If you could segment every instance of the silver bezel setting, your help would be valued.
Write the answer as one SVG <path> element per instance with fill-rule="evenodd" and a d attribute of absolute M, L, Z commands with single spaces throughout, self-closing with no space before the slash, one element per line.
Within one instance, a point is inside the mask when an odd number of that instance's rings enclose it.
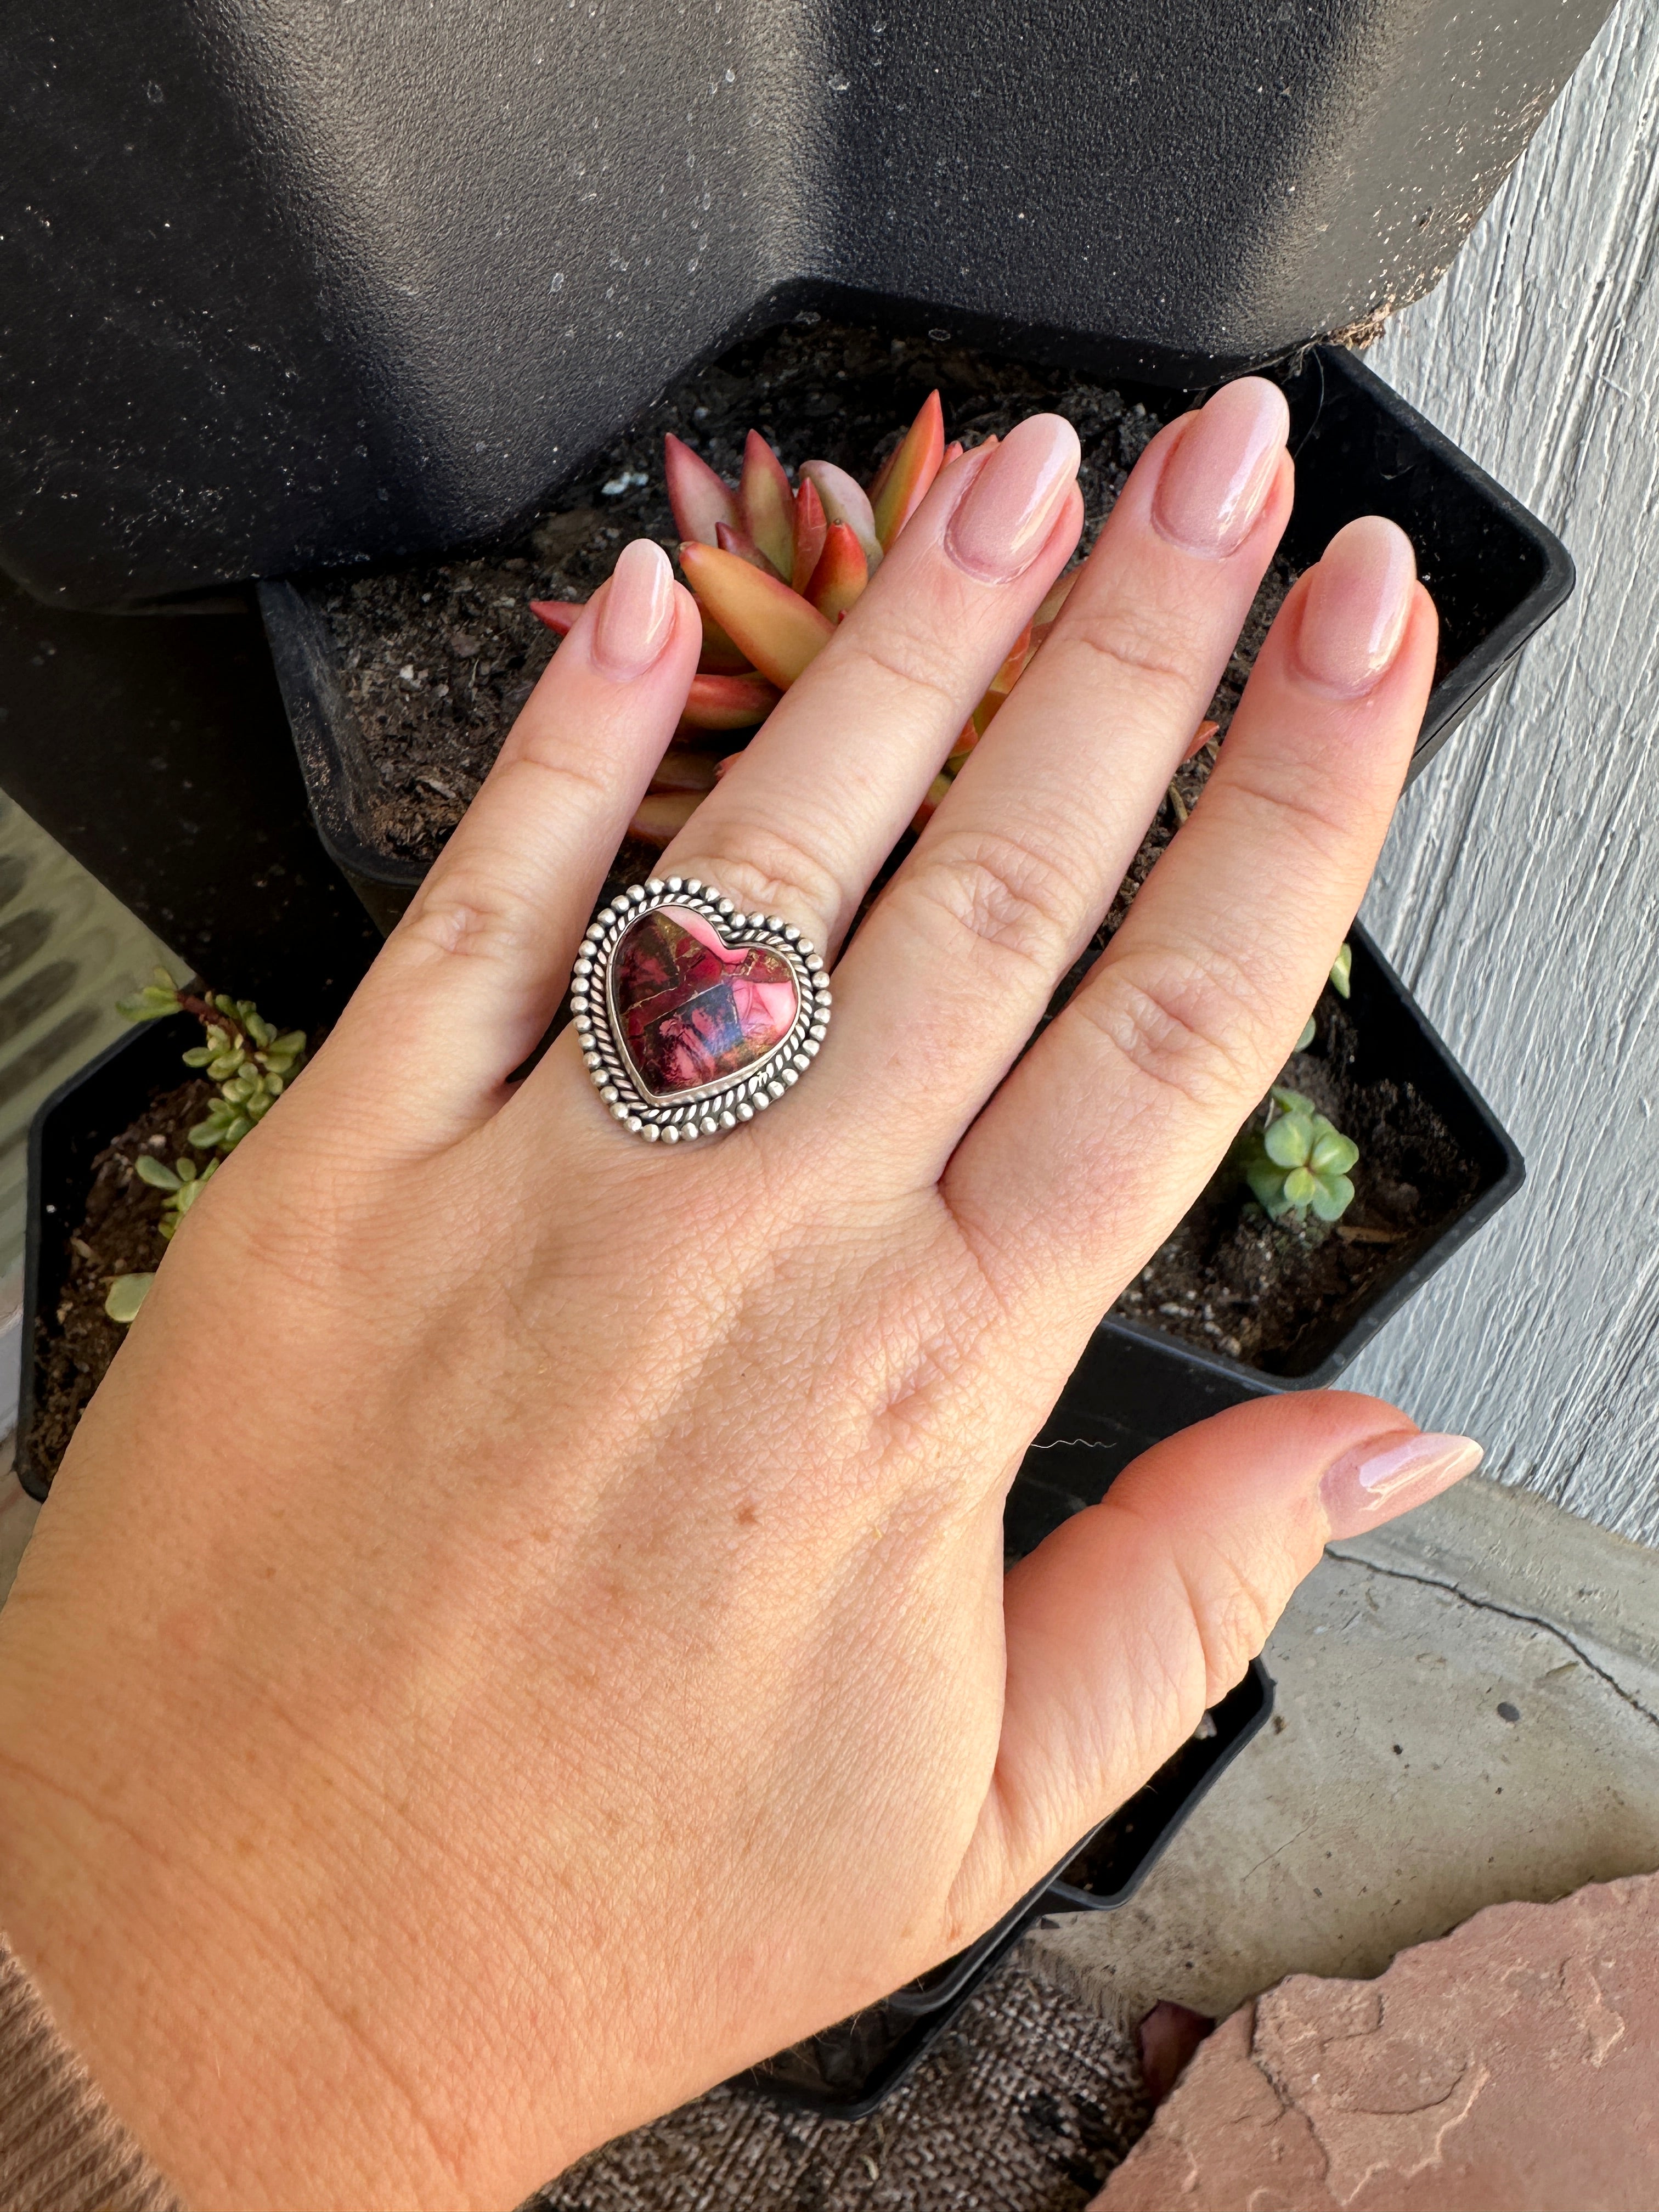
<path fill-rule="evenodd" d="M 634 885 L 601 908 L 586 931 L 574 963 L 570 994 L 573 1020 L 593 1085 L 615 1121 L 647 1142 L 677 1144 L 726 1133 L 780 1102 L 807 1071 L 823 1042 L 830 1017 L 831 993 L 821 957 L 800 932 L 778 917 L 744 914 L 712 884 L 671 876 Z M 764 1059 L 735 1076 L 665 1098 L 646 1090 L 630 1060 L 612 997 L 614 957 L 624 933 L 644 915 L 672 904 L 706 918 L 727 946 L 759 946 L 781 957 L 790 968 L 797 988 L 798 1012 L 793 1026 Z"/>

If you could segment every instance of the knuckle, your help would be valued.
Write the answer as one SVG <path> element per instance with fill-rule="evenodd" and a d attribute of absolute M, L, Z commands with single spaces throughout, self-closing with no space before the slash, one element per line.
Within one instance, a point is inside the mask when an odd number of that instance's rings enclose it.
<path fill-rule="evenodd" d="M 1260 1047 L 1269 1036 L 1271 1022 L 1249 973 L 1212 946 L 1202 959 L 1160 951 L 1156 956 L 1124 955 L 1113 963 L 1073 1003 L 1079 1013 L 1091 1024 L 1115 1057 L 1146 1082 L 1202 1109 L 1231 1109 L 1243 1093 L 1255 1097 Z"/>
<path fill-rule="evenodd" d="M 659 866 L 659 872 L 705 878 L 749 911 L 781 914 L 799 925 L 810 925 L 822 941 L 833 927 L 845 902 L 843 886 L 830 860 L 805 838 L 775 823 L 763 824 L 738 820 L 724 823 L 719 840 L 702 842 L 690 859 L 672 851 Z"/>
<path fill-rule="evenodd" d="M 1179 617 L 1166 607 L 1140 611 L 1121 602 L 1079 613 L 1050 642 L 1078 652 L 1103 666 L 1109 679 L 1142 692 L 1149 687 L 1185 701 L 1200 682 L 1200 654 L 1195 642 L 1189 646 Z"/>
<path fill-rule="evenodd" d="M 945 831 L 919 855 L 908 884 L 909 896 L 944 920 L 954 936 L 969 939 L 975 951 L 1006 960 L 1010 966 L 1052 975 L 1062 963 L 1076 928 L 1081 895 L 1070 875 L 1052 856 L 1005 833 L 980 830 Z"/>
<path fill-rule="evenodd" d="M 516 894 L 485 866 L 464 860 L 429 878 L 397 929 L 396 937 L 410 948 L 437 956 L 501 961 L 510 960 L 538 945 L 544 934 L 542 919 L 532 901 Z"/>
<path fill-rule="evenodd" d="M 868 635 L 845 632 L 845 659 L 855 664 L 861 688 L 872 675 L 883 688 L 891 687 L 921 696 L 942 708 L 942 718 L 956 726 L 969 711 L 959 697 L 960 682 L 952 680 L 953 670 L 945 655 L 947 641 L 919 629 L 904 629 L 889 636 L 873 629 Z"/>
<path fill-rule="evenodd" d="M 1340 781 L 1298 762 L 1256 762 L 1243 755 L 1231 763 L 1226 779 L 1215 778 L 1212 810 L 1239 819 L 1235 835 L 1257 842 L 1269 839 L 1277 851 L 1295 848 L 1294 861 L 1285 871 L 1295 880 L 1343 870 L 1353 850 L 1357 829 L 1366 827 Z"/>
<path fill-rule="evenodd" d="M 1212 1703 L 1237 1683 L 1267 1640 L 1282 1608 L 1268 1593 L 1218 1547 L 1211 1547 L 1199 1562 L 1186 1565 L 1183 1577 L 1206 1676 L 1206 1703 Z"/>

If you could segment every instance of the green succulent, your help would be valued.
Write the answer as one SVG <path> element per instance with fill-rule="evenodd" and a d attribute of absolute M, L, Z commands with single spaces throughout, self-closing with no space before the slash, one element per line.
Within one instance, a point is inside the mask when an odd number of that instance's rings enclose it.
<path fill-rule="evenodd" d="M 1352 945 L 1344 942 L 1329 972 L 1329 983 L 1345 1000 L 1351 997 Z M 1298 1038 L 1295 1051 L 1304 1051 L 1312 1041 L 1316 1032 L 1316 1018 L 1310 1013 Z"/>
<path fill-rule="evenodd" d="M 182 1054 L 185 1066 L 204 1070 L 220 1091 L 204 1119 L 188 1130 L 188 1140 L 198 1149 L 229 1153 L 270 1109 L 303 1059 L 307 1040 L 304 1031 L 278 1032 L 260 1017 L 253 1002 L 210 993 L 199 998 L 176 988 L 167 970 L 157 968 L 155 980 L 133 998 L 118 1002 L 118 1011 L 131 1021 L 144 1021 L 188 1011 L 201 1019 L 207 1042 Z"/>
<path fill-rule="evenodd" d="M 260 1017 L 253 1002 L 209 992 L 199 997 L 177 988 L 167 970 L 158 967 L 153 980 L 131 998 L 118 1002 L 117 1011 L 133 1022 L 162 1018 L 183 1012 L 193 1014 L 201 1021 L 206 1042 L 182 1053 L 184 1066 L 204 1071 L 219 1089 L 204 1117 L 187 1131 L 188 1142 L 198 1149 L 228 1155 L 270 1109 L 303 1059 L 307 1040 L 303 1031 L 278 1032 Z M 201 1170 L 186 1154 L 171 1166 L 145 1152 L 137 1158 L 135 1169 L 142 1181 L 169 1194 L 157 1228 L 168 1242 L 220 1164 L 216 1158 Z M 153 1273 L 131 1273 L 112 1279 L 104 1307 L 110 1318 L 125 1326 L 135 1319 L 155 1279 Z"/>
<path fill-rule="evenodd" d="M 1330 1224 L 1339 1220 L 1356 1195 L 1349 1173 L 1358 1159 L 1358 1147 L 1318 1111 L 1311 1100 L 1287 1086 L 1275 1085 L 1269 1093 L 1266 1125 L 1246 1132 L 1242 1164 L 1251 1191 L 1269 1217 L 1276 1220 L 1287 1215 L 1302 1223 L 1310 1209 L 1318 1220 Z"/>
<path fill-rule="evenodd" d="M 112 1283 L 105 1302 L 105 1310 L 109 1318 L 124 1326 L 129 1325 L 136 1317 L 155 1279 L 154 1273 L 133 1273 L 117 1276 Z"/>
<path fill-rule="evenodd" d="M 199 1170 L 195 1162 L 187 1156 L 182 1156 L 173 1168 L 149 1154 L 140 1154 L 135 1164 L 139 1178 L 153 1187 L 167 1191 L 170 1194 L 158 1226 L 163 1240 L 171 1240 L 180 1221 L 216 1171 L 218 1160 L 210 1162 L 204 1170 Z"/>
<path fill-rule="evenodd" d="M 187 1156 L 181 1156 L 173 1168 L 148 1153 L 140 1153 L 135 1163 L 137 1174 L 145 1183 L 170 1194 L 157 1228 L 163 1240 L 170 1241 L 185 1215 L 213 1176 L 220 1163 L 213 1159 L 203 1170 Z M 105 1310 L 111 1318 L 126 1326 L 135 1318 L 155 1279 L 154 1273 L 134 1273 L 114 1277 L 105 1303 Z"/>

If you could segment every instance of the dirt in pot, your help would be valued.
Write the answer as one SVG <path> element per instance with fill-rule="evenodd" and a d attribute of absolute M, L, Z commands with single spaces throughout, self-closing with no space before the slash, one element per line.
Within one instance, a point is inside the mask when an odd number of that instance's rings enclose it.
<path fill-rule="evenodd" d="M 183 1155 L 204 1161 L 187 1143 L 187 1131 L 203 1119 L 216 1093 L 213 1084 L 198 1078 L 156 1097 L 141 1115 L 96 1156 L 84 1216 L 68 1235 L 69 1267 L 55 1312 L 37 1319 L 35 1412 L 27 1449 L 34 1467 L 54 1474 L 86 1403 L 101 1382 L 127 1332 L 104 1311 L 110 1285 L 118 1275 L 154 1272 L 167 1248 L 158 1230 L 168 1194 L 140 1179 L 133 1165 L 142 1150 L 170 1165 Z"/>
<path fill-rule="evenodd" d="M 1359 1311 L 1383 1278 L 1393 1276 L 1474 1199 L 1480 1171 L 1413 1083 L 1360 1073 L 1359 1039 L 1352 1014 L 1327 992 L 1312 1045 L 1290 1060 L 1283 1077 L 1359 1146 L 1353 1202 L 1336 1224 L 1268 1218 L 1238 1175 L 1224 1171 L 1119 1299 L 1114 1310 L 1211 1352 L 1221 1352 L 1270 1372 L 1287 1373 L 1303 1340 L 1331 1341 Z"/>
<path fill-rule="evenodd" d="M 528 609 L 532 598 L 586 599 L 606 577 L 628 539 L 647 535 L 673 551 L 679 541 L 663 481 L 663 434 L 672 429 L 730 482 L 738 479 L 747 430 L 759 428 L 792 471 L 810 457 L 828 459 L 867 482 L 933 388 L 941 391 L 949 435 L 972 446 L 1042 409 L 1073 421 L 1081 441 L 1085 552 L 1161 418 L 1147 400 L 1062 371 L 1025 366 L 930 339 L 896 338 L 866 327 L 817 320 L 744 343 L 670 393 L 565 491 L 559 508 L 540 516 L 521 536 L 473 557 L 314 585 L 336 650 L 337 672 L 362 734 L 374 775 L 365 826 L 384 851 L 418 860 L 435 856 L 471 799 L 555 645 Z M 1272 569 L 1210 714 L 1225 729 L 1262 635 L 1296 572 L 1281 562 Z M 650 872 L 650 848 L 618 859 L 619 884 Z M 1182 778 L 1194 794 L 1207 763 Z M 1162 404 L 1172 411 L 1185 403 L 1167 394 Z"/>

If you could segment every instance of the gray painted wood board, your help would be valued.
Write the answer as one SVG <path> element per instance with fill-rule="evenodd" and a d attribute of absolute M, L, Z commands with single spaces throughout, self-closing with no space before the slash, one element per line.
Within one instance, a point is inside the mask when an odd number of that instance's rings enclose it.
<path fill-rule="evenodd" d="M 1659 10 L 1627 2 L 1616 13 L 1438 291 L 1396 318 L 1368 357 L 1377 370 L 1564 537 L 1579 565 L 1579 592 L 1405 797 L 1364 918 L 1522 1146 L 1531 1171 L 1527 1189 L 1382 1335 L 1352 1372 L 1352 1383 L 1395 1398 L 1426 1425 L 1468 1430 L 1488 1444 L 1487 1470 L 1634 1538 L 1659 1542 L 1659 793 L 1653 746 L 1659 714 L 1659 295 L 1652 280 L 1659 250 Z"/>

